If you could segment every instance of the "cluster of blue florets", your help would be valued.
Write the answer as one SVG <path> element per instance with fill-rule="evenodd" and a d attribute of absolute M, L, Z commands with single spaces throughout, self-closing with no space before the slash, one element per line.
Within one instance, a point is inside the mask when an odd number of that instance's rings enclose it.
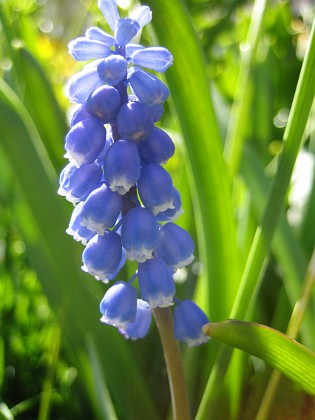
<path fill-rule="evenodd" d="M 173 58 L 167 49 L 159 47 L 144 47 L 130 42 L 143 26 L 151 21 L 151 9 L 147 6 L 142 6 L 134 18 L 120 18 L 115 0 L 99 0 L 99 7 L 113 32 L 114 37 L 95 27 L 88 29 L 84 37 L 77 38 L 69 44 L 70 54 L 78 61 L 91 60 L 82 71 L 71 78 L 67 86 L 67 97 L 77 105 L 70 119 L 71 127 L 65 139 L 66 156 L 70 162 L 61 172 L 59 193 L 75 205 L 67 232 L 85 245 L 82 257 L 83 270 L 105 283 L 114 279 L 127 259 L 138 262 L 138 269 L 129 282 L 119 281 L 108 289 L 100 305 L 101 321 L 115 326 L 125 337 L 135 339 L 145 336 L 151 324 L 151 309 L 177 304 L 174 309 L 174 333 L 176 338 L 191 345 L 197 345 L 207 340 L 200 327 L 209 321 L 206 316 L 192 301 L 179 301 L 175 296 L 174 271 L 193 262 L 194 242 L 187 232 L 173 222 L 181 213 L 181 202 L 180 195 L 173 185 L 171 177 L 162 165 L 174 154 L 174 145 L 168 134 L 153 124 L 162 117 L 164 104 L 170 92 L 163 82 L 142 67 L 163 73 L 172 64 Z M 140 297 L 133 284 L 137 277 Z"/>

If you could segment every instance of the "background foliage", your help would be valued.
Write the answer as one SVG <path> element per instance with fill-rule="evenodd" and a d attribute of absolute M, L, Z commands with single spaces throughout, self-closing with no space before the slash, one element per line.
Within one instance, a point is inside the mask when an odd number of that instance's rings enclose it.
<path fill-rule="evenodd" d="M 113 329 L 99 324 L 98 305 L 106 289 L 80 270 L 82 247 L 65 234 L 72 207 L 57 195 L 58 174 L 65 164 L 63 144 L 67 128 L 66 112 L 70 109 L 62 91 L 67 78 L 81 67 L 67 55 L 67 43 L 84 32 L 85 27 L 98 24 L 106 29 L 96 2 L 3 0 L 0 4 L 1 31 L 0 36 L 0 260 L 0 417 L 8 419 L 66 419 L 90 417 L 104 419 L 160 419 L 169 416 L 169 394 L 162 352 L 155 326 L 143 342 L 127 342 Z M 194 298 L 214 322 L 223 321 L 230 315 L 252 245 L 255 232 L 268 199 L 268 192 L 279 166 L 279 155 L 284 147 L 283 137 L 314 17 L 314 7 L 306 1 L 251 1 L 175 0 L 171 2 L 154 0 L 147 2 L 153 10 L 153 26 L 143 31 L 142 43 L 167 46 L 174 55 L 174 65 L 165 75 L 172 94 L 161 125 L 170 132 L 177 146 L 176 154 L 167 165 L 176 186 L 181 192 L 185 212 L 178 222 L 191 233 L 197 243 L 196 260 L 191 267 L 178 273 L 178 295 L 182 298 Z M 314 155 L 314 112 L 300 117 L 308 120 L 296 166 L 289 188 L 285 188 L 285 204 L 278 221 L 276 213 L 271 213 L 267 229 L 271 229 L 274 215 L 276 230 L 262 271 L 259 266 L 254 297 L 241 305 L 242 318 L 271 326 L 285 333 L 293 309 L 301 294 L 314 246 L 315 200 Z M 272 369 L 259 360 L 235 350 L 217 393 L 207 397 L 206 411 L 199 413 L 200 418 L 231 418 L 254 419 Z M 196 349 L 183 349 L 192 413 L 196 415 L 212 366 L 217 367 L 218 343 L 214 340 Z M 291 382 L 283 378 L 271 408 L 270 419 L 315 417 L 315 400 Z M 315 351 L 314 313 L 315 295 L 311 291 L 301 327 L 296 331 L 300 342 Z M 120 2 L 122 16 L 136 4 L 131 2 Z M 126 266 L 120 277 L 125 279 L 132 267 Z M 277 205 L 283 205 L 280 191 Z M 314 83 L 309 93 L 314 95 Z"/>

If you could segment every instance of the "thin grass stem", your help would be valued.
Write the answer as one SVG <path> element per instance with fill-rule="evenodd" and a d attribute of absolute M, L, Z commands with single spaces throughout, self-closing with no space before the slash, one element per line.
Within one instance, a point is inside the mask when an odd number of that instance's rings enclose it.
<path fill-rule="evenodd" d="M 243 134 L 246 126 L 245 122 L 247 117 L 250 104 L 250 85 L 249 81 L 252 68 L 254 63 L 262 29 L 264 17 L 268 0 L 256 0 L 254 5 L 250 24 L 246 40 L 241 49 L 241 64 L 232 107 L 227 132 L 224 152 L 226 161 L 229 165 L 231 179 L 233 179 L 238 169 L 242 154 L 244 139 Z"/>

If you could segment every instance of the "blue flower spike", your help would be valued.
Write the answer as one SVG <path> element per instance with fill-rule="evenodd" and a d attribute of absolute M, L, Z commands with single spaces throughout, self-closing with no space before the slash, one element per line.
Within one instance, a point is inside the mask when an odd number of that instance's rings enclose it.
<path fill-rule="evenodd" d="M 69 43 L 69 52 L 76 61 L 86 62 L 81 71 L 69 78 L 65 92 L 70 101 L 76 104 L 69 120 L 70 128 L 65 140 L 66 159 L 70 160 L 60 174 L 58 193 L 63 196 L 75 206 L 66 232 L 85 247 L 82 254 L 82 270 L 105 284 L 115 279 L 127 259 L 136 263 L 138 268 L 128 283 L 119 280 L 107 290 L 100 304 L 101 322 L 115 326 L 125 338 L 135 340 L 145 337 L 150 328 L 153 309 L 174 306 L 174 336 L 191 346 L 198 345 L 209 340 L 201 331 L 201 326 L 208 322 L 206 315 L 191 301 L 178 302 L 173 274 L 177 269 L 191 263 L 194 258 L 194 242 L 185 230 L 173 223 L 182 213 L 180 194 L 174 186 L 170 175 L 163 166 L 174 155 L 175 147 L 170 135 L 155 125 L 163 116 L 164 104 L 170 93 L 166 85 L 157 77 L 156 73 L 165 72 L 173 63 L 172 54 L 166 48 L 136 44 L 140 31 L 152 20 L 152 12 L 148 6 L 140 6 L 131 17 L 120 18 L 116 0 L 98 0 L 98 5 L 110 29 L 110 34 L 97 27 L 88 28 L 83 36 L 78 37 Z"/>
<path fill-rule="evenodd" d="M 197 346 L 206 342 L 209 340 L 209 337 L 202 332 L 202 326 L 209 323 L 209 319 L 204 313 L 194 302 L 190 300 L 186 300 L 178 303 L 174 309 L 174 334 L 176 339 L 183 342 L 187 343 L 190 347 Z"/>

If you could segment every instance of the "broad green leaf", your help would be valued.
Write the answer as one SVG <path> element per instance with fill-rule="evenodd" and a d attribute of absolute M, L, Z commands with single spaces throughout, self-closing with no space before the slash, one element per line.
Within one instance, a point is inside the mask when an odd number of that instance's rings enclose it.
<path fill-rule="evenodd" d="M 234 320 L 229 320 L 224 322 L 207 324 L 203 328 L 204 333 L 229 345 L 245 351 L 256 357 L 260 358 L 273 367 L 277 369 L 293 381 L 298 384 L 307 392 L 311 394 L 315 394 L 315 354 L 299 343 L 278 331 L 266 326 L 254 323 Z"/>
<path fill-rule="evenodd" d="M 171 92 L 171 96 L 181 128 L 186 150 L 188 172 L 195 213 L 200 259 L 203 265 L 203 273 L 197 285 L 197 300 L 212 318 L 225 318 L 231 307 L 238 286 L 240 269 L 240 260 L 237 247 L 235 225 L 230 196 L 230 186 L 226 167 L 224 163 L 222 141 L 219 133 L 217 120 L 210 93 L 210 84 L 205 70 L 206 66 L 197 35 L 191 23 L 182 2 L 178 0 L 152 0 L 147 3 L 153 8 L 153 25 L 160 44 L 168 48 L 174 56 L 174 64 L 165 74 Z"/>
<path fill-rule="evenodd" d="M 61 152 L 65 135 L 67 130 L 67 126 L 65 116 L 57 102 L 51 86 L 42 68 L 33 56 L 25 49 L 19 48 L 16 53 L 22 66 L 21 74 L 19 74 L 23 84 L 23 103 L 27 108 L 35 124 L 44 143 L 51 160 L 57 171 L 66 164 Z"/>
<path fill-rule="evenodd" d="M 304 278 L 307 266 L 307 262 L 301 245 L 296 237 L 295 233 L 289 225 L 284 214 L 281 214 L 279 222 L 271 246 L 273 254 L 279 262 L 284 273 L 283 280 L 284 287 L 292 308 L 293 309 L 296 302 L 299 298 L 301 293 L 301 279 Z M 251 192 L 251 200 L 254 213 L 257 219 L 261 216 L 264 200 L 264 193 L 268 188 L 268 181 L 265 176 L 257 155 L 251 148 L 246 148 L 244 157 L 241 169 L 247 185 Z M 311 347 L 315 344 L 314 322 L 310 313 L 306 312 L 301 332 L 303 339 L 303 343 Z"/>

